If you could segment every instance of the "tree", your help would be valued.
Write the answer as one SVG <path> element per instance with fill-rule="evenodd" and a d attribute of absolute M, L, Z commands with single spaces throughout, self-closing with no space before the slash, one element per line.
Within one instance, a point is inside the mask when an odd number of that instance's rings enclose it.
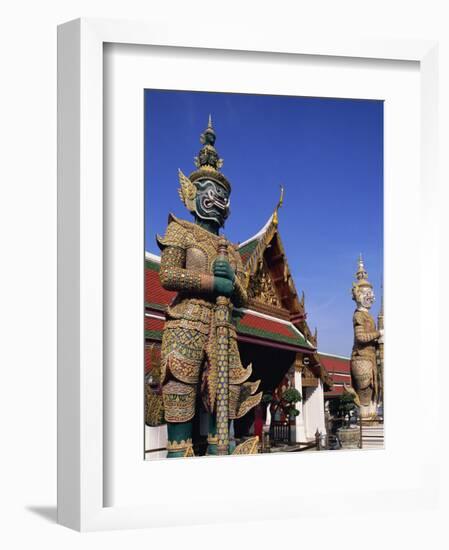
<path fill-rule="evenodd" d="M 302 397 L 300 393 L 297 389 L 293 388 L 286 389 L 278 400 L 275 395 L 268 393 L 263 396 L 263 403 L 270 403 L 275 412 L 280 407 L 285 416 L 289 418 L 293 418 L 299 415 L 300 411 L 296 409 L 295 404 L 302 401 Z"/>
<path fill-rule="evenodd" d="M 302 397 L 300 393 L 297 389 L 293 388 L 289 388 L 281 395 L 281 401 L 284 411 L 287 416 L 292 418 L 297 416 L 301 413 L 295 406 L 295 404 L 302 401 Z"/>

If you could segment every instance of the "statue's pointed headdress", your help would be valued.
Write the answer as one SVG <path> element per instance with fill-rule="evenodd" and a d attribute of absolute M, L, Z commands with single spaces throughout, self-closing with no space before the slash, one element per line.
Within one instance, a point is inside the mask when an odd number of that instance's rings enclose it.
<path fill-rule="evenodd" d="M 210 171 L 217 171 L 223 166 L 223 159 L 220 158 L 215 148 L 216 135 L 213 127 L 211 114 L 209 114 L 208 124 L 207 127 L 200 137 L 200 141 L 203 145 L 197 157 L 194 158 L 195 166 L 199 169 Z"/>
<path fill-rule="evenodd" d="M 195 208 L 195 200 L 197 189 L 195 181 L 205 178 L 212 179 L 217 181 L 227 188 L 230 193 L 231 187 L 230 183 L 223 174 L 219 171 L 223 164 L 223 159 L 220 158 L 215 148 L 216 135 L 212 123 L 212 118 L 210 114 L 207 127 L 201 135 L 200 140 L 203 146 L 199 152 L 197 157 L 194 158 L 194 162 L 197 169 L 188 176 L 187 178 L 179 168 L 178 172 L 180 185 L 179 194 L 182 201 L 190 212 L 194 212 Z"/>
<path fill-rule="evenodd" d="M 352 289 L 353 299 L 356 300 L 356 296 L 358 292 L 361 287 L 368 287 L 372 288 L 372 284 L 368 281 L 368 274 L 365 267 L 361 252 L 358 261 L 358 267 L 355 276 L 357 281 L 352 284 Z"/>

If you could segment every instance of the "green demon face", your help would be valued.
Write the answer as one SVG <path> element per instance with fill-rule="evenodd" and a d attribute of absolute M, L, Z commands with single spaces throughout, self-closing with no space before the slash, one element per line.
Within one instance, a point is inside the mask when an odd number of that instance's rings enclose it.
<path fill-rule="evenodd" d="M 195 202 L 195 213 L 199 218 L 203 220 L 215 222 L 219 227 L 223 227 L 225 221 L 229 215 L 230 198 L 229 200 L 230 191 L 223 185 L 217 181 L 207 178 L 202 178 L 195 181 L 197 192 Z"/>

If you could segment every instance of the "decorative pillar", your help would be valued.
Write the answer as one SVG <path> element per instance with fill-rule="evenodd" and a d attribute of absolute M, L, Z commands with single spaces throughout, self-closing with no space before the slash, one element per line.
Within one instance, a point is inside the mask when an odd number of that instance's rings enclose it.
<path fill-rule="evenodd" d="M 300 413 L 295 419 L 295 442 L 305 442 L 306 440 L 304 412 L 303 401 L 296 404 L 296 406 Z M 294 381 L 295 387 L 300 393 L 303 398 L 304 398 L 302 386 L 302 375 L 300 370 L 295 367 Z"/>
<path fill-rule="evenodd" d="M 327 433 L 326 428 L 325 416 L 324 401 L 324 393 L 323 384 L 321 379 L 318 380 L 318 386 L 316 391 L 317 395 L 317 414 L 318 428 L 320 432 L 324 435 Z"/>

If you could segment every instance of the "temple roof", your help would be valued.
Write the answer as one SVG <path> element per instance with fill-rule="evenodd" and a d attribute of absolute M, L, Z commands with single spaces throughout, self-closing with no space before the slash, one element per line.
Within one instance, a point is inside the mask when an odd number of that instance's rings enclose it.
<path fill-rule="evenodd" d="M 160 283 L 159 275 L 160 263 L 160 257 L 152 254 L 146 253 L 145 268 L 145 306 L 152 309 L 164 311 L 167 305 L 173 300 L 177 292 L 165 290 Z"/>
<path fill-rule="evenodd" d="M 246 265 L 251 256 L 253 255 L 258 245 L 262 242 L 267 232 L 272 224 L 273 216 L 271 216 L 266 223 L 255 235 L 250 238 L 239 244 L 238 250 L 241 256 L 243 264 Z"/>
<path fill-rule="evenodd" d="M 332 381 L 316 349 L 318 345 L 317 338 L 317 330 L 312 334 L 306 320 L 305 301 L 304 293 L 299 297 L 291 272 L 278 227 L 278 211 L 282 203 L 283 195 L 282 191 L 280 200 L 274 212 L 263 227 L 256 234 L 239 245 L 239 249 L 245 269 L 254 277 L 257 271 L 265 260 L 272 272 L 272 280 L 276 288 L 277 293 L 281 296 L 281 306 L 288 310 L 291 323 L 294 329 L 298 330 L 308 345 L 314 350 L 310 356 L 312 364 L 327 388 L 332 388 Z M 250 302 L 250 306 L 258 308 L 257 302 Z"/>
<path fill-rule="evenodd" d="M 321 352 L 319 353 L 320 360 L 326 368 L 330 373 L 350 373 L 350 358 L 337 355 L 333 355 Z"/>
<path fill-rule="evenodd" d="M 350 358 L 336 355 L 319 352 L 319 356 L 320 362 L 325 368 L 333 382 L 333 386 L 325 392 L 325 397 L 327 398 L 340 396 L 343 392 L 344 383 L 345 384 L 351 385 L 350 362 Z"/>
<path fill-rule="evenodd" d="M 236 327 L 239 334 L 257 337 L 266 340 L 287 344 L 307 350 L 314 350 L 313 346 L 307 341 L 302 333 L 290 322 L 249 310 L 242 310 L 243 316 L 237 319 Z"/>
<path fill-rule="evenodd" d="M 316 347 L 316 338 L 311 333 L 306 321 L 306 316 L 304 300 L 304 293 L 299 297 L 291 272 L 278 227 L 277 208 L 262 228 L 253 236 L 240 244 L 238 250 L 241 255 L 245 269 L 254 280 L 261 266 L 270 273 L 270 282 L 276 295 L 279 297 L 278 312 L 272 309 L 273 316 L 281 315 L 281 310 L 288 314 L 288 318 L 301 332 L 312 347 Z M 262 305 L 253 300 L 251 306 L 256 309 Z"/>

